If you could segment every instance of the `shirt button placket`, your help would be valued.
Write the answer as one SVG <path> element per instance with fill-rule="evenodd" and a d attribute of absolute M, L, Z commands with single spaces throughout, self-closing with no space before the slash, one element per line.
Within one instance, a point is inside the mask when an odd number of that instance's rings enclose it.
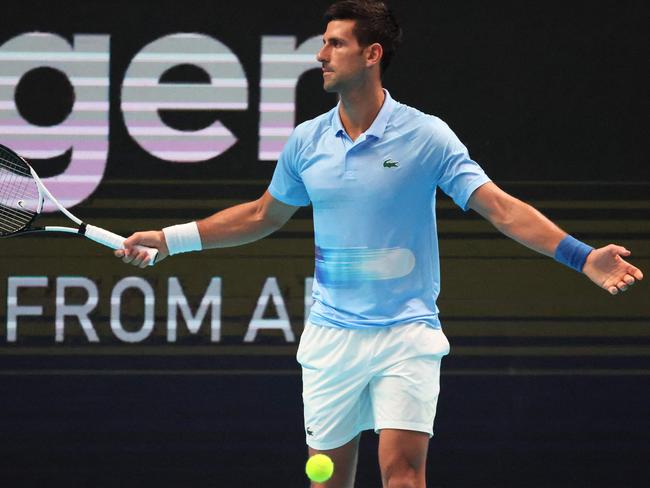
<path fill-rule="evenodd" d="M 355 153 L 359 151 L 361 146 L 365 144 L 367 138 L 365 134 L 362 134 L 351 146 L 346 152 L 345 171 L 345 175 L 346 179 L 356 179 L 357 173 L 357 169 L 354 164 L 354 154 L 350 153 Z"/>
<path fill-rule="evenodd" d="M 350 140 L 348 140 L 346 146 L 344 157 L 344 179 L 355 179 L 354 172 L 354 168 L 351 167 L 351 153 L 355 147 L 354 143 Z"/>
<path fill-rule="evenodd" d="M 348 153 L 346 153 L 345 160 L 345 171 L 344 175 L 345 179 L 354 179 L 356 178 L 355 174 L 355 170 L 352 164 L 353 162 L 352 160 L 351 162 L 352 156 Z"/>

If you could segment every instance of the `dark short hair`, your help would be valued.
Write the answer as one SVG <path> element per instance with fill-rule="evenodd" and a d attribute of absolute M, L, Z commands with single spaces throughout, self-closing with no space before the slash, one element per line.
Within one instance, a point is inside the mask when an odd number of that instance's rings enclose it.
<path fill-rule="evenodd" d="M 381 73 L 385 72 L 401 41 L 402 31 L 394 15 L 384 2 L 380 0 L 338 0 L 328 8 L 324 16 L 325 23 L 335 20 L 355 20 L 355 26 L 353 32 L 360 45 L 365 47 L 378 42 L 383 47 L 383 56 L 381 62 Z"/>

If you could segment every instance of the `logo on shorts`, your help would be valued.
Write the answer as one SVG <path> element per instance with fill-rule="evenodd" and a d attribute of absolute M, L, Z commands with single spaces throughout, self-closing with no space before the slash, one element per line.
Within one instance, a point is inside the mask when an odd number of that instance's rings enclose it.
<path fill-rule="evenodd" d="M 309 426 L 308 428 L 307 426 L 306 431 L 306 432 L 308 436 L 312 436 L 313 438 L 314 434 L 314 433 Z"/>
<path fill-rule="evenodd" d="M 383 163 L 383 167 L 386 168 L 392 168 L 400 166 L 398 161 L 395 161 L 389 158 L 390 159 L 386 159 Z"/>

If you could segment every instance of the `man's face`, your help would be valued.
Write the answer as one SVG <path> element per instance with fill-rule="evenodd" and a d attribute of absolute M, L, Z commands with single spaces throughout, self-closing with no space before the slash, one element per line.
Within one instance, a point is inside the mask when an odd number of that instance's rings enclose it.
<path fill-rule="evenodd" d="M 325 91 L 339 93 L 347 87 L 354 86 L 355 82 L 359 82 L 366 74 L 366 67 L 365 50 L 359 44 L 353 33 L 355 21 L 351 20 L 333 20 L 328 23 L 323 38 L 323 46 L 317 55 L 317 60 L 322 64 L 323 76 L 323 87 Z"/>

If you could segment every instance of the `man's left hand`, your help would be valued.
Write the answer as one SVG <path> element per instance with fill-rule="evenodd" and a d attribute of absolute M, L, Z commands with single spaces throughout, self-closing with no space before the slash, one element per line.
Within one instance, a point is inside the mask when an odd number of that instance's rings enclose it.
<path fill-rule="evenodd" d="M 611 244 L 606 246 L 592 251 L 588 256 L 583 269 L 583 273 L 599 286 L 613 295 L 626 291 L 631 286 L 636 282 L 643 279 L 643 273 L 637 268 L 624 260 L 623 257 L 628 257 L 631 253 L 630 251 L 621 246 Z"/>

